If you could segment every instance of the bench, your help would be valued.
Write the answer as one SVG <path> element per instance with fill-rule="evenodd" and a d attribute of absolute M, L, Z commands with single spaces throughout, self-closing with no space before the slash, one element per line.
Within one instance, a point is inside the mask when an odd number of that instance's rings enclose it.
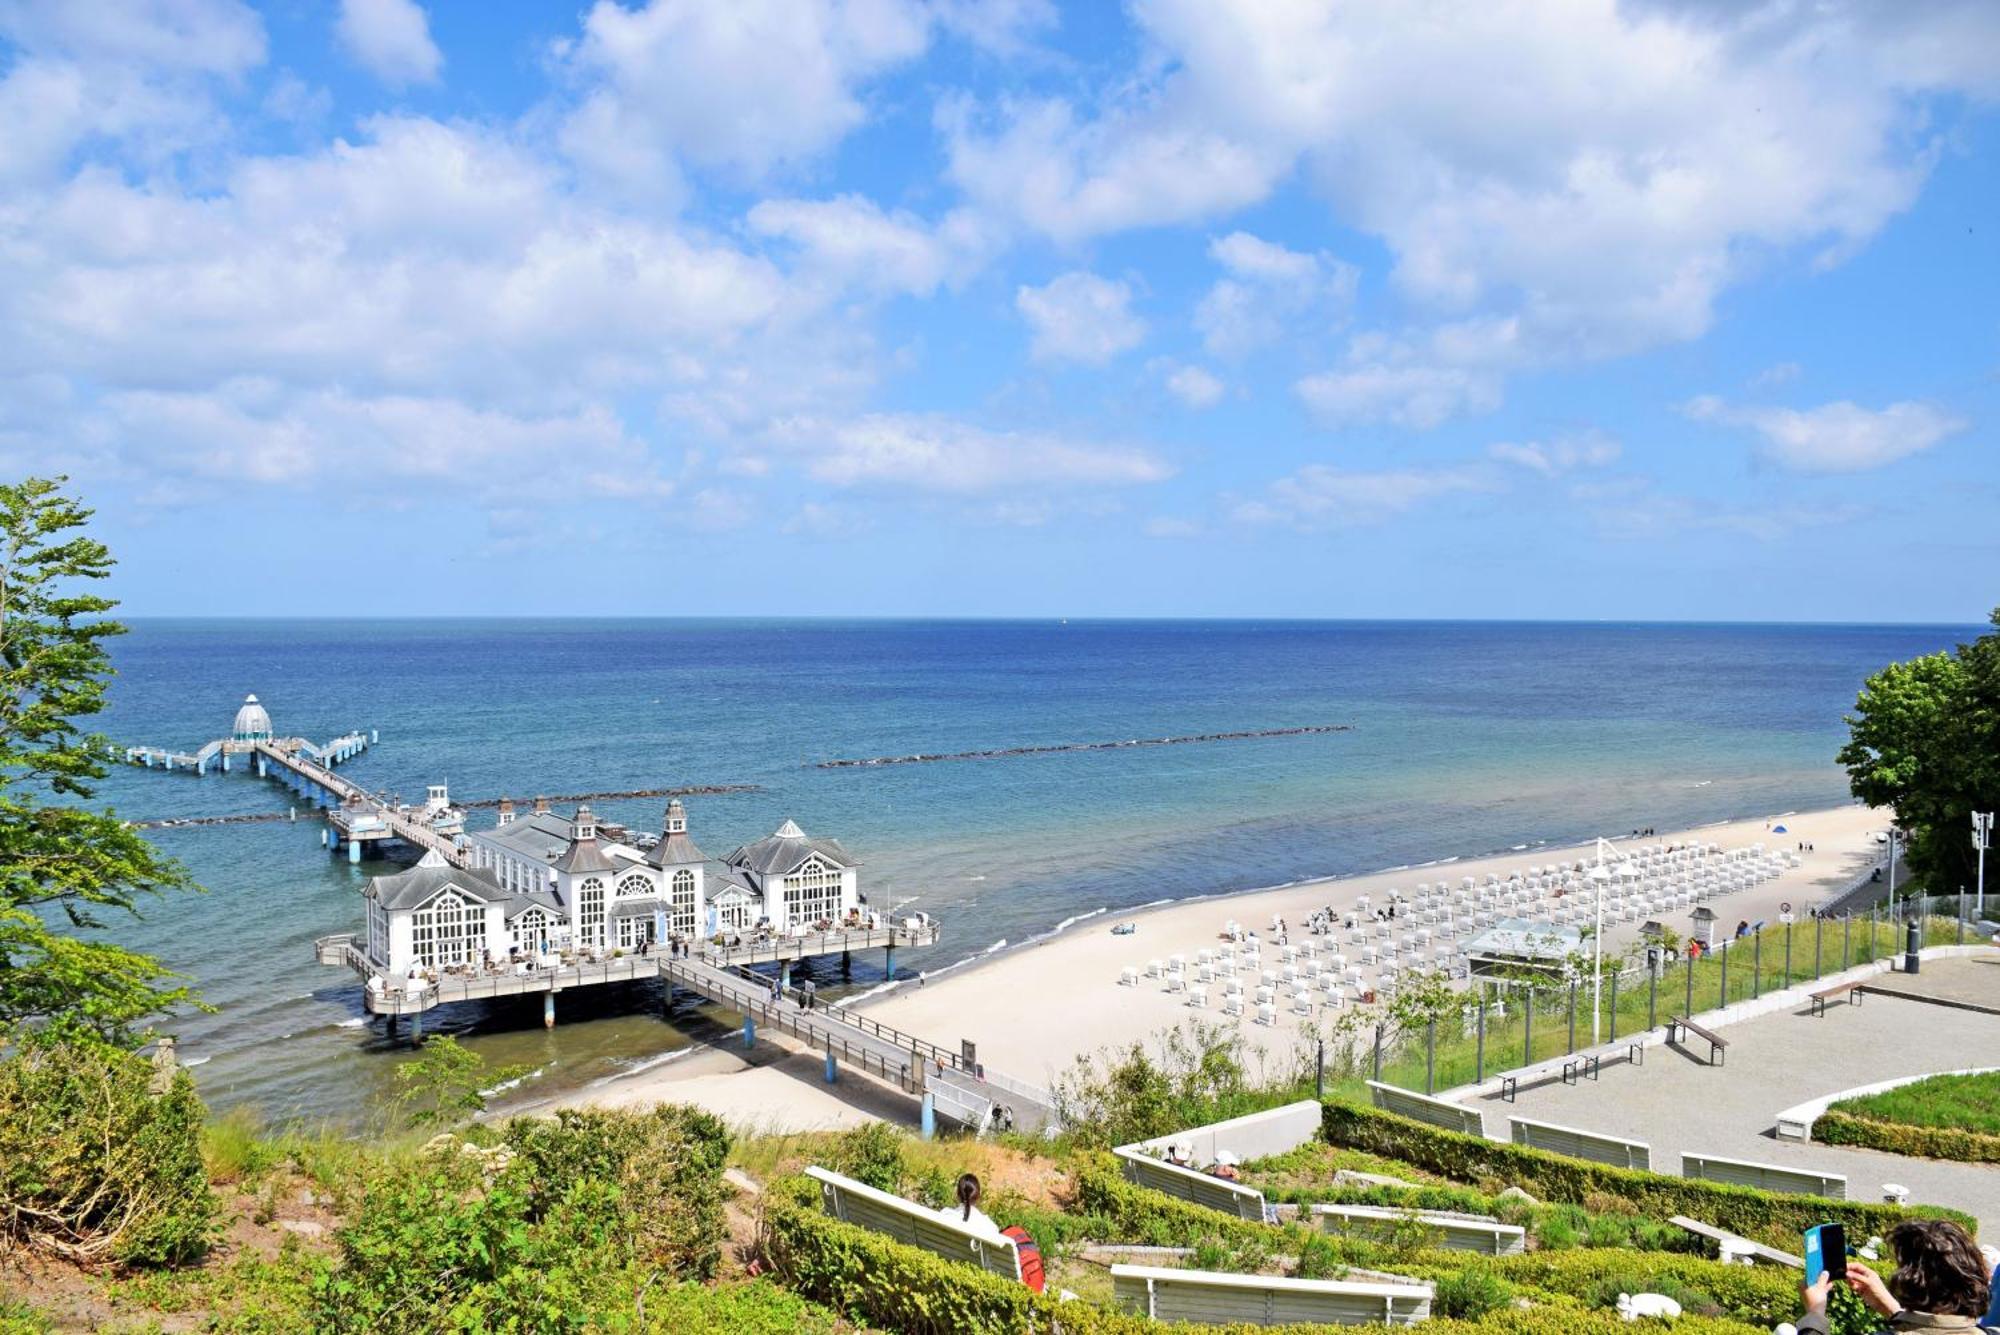
<path fill-rule="evenodd" d="M 1807 1169 L 1797 1169 L 1708 1155 L 1683 1153 L 1681 1175 L 1688 1178 L 1746 1186 L 1769 1192 L 1818 1196 L 1838 1200 L 1846 1199 L 1847 1179 L 1844 1175 Z"/>
<path fill-rule="evenodd" d="M 1710 1030 L 1696 1023 L 1686 1016 L 1674 1016 L 1666 1023 L 1666 1040 L 1669 1045 L 1676 1043 L 1676 1029 L 1685 1034 L 1692 1034 L 1708 1041 L 1711 1049 L 1708 1064 L 1712 1066 L 1722 1065 L 1729 1042 Z"/>
<path fill-rule="evenodd" d="M 1447 1250 L 1464 1250 L 1490 1255 L 1517 1255 L 1525 1251 L 1525 1229 L 1489 1217 L 1352 1205 L 1318 1204 L 1308 1208 L 1323 1230 L 1333 1234 L 1357 1234 L 1363 1237 L 1383 1235 L 1402 1221 L 1412 1221 L 1438 1234 L 1438 1245 Z"/>
<path fill-rule="evenodd" d="M 1243 1219 L 1264 1222 L 1267 1218 L 1266 1204 L 1261 1191 L 1187 1167 L 1166 1162 L 1129 1147 L 1117 1147 L 1113 1152 L 1120 1163 L 1123 1176 L 1133 1184 Z"/>
<path fill-rule="evenodd" d="M 1509 1119 L 1510 1138 L 1513 1143 L 1572 1157 L 1621 1167 L 1650 1170 L 1650 1149 L 1647 1144 L 1567 1127 L 1517 1117 Z"/>
<path fill-rule="evenodd" d="M 1803 1270 L 1803 1258 L 1728 1232 L 1685 1216 L 1670 1216 L 1669 1222 L 1690 1233 L 1716 1243 L 1719 1250 L 1726 1249 L 1749 1255 L 1773 1264 L 1784 1265 Z"/>
<path fill-rule="evenodd" d="M 1828 1001 L 1844 993 L 1849 1005 L 1860 1005 L 1865 988 L 1863 984 L 1856 982 L 1848 982 L 1810 994 L 1809 1005 L 1810 1014 L 1816 1017 L 1824 1018 Z"/>
<path fill-rule="evenodd" d="M 1013 1239 L 986 1233 L 944 1217 L 939 1213 L 818 1166 L 808 1166 L 804 1172 L 819 1183 L 825 1213 L 843 1221 L 949 1259 L 970 1262 L 991 1273 L 1020 1282 L 1022 1278 L 1017 1247 Z"/>
<path fill-rule="evenodd" d="M 1114 1301 L 1126 1312 L 1163 1321 L 1226 1325 L 1232 1323 L 1263 1325 L 1322 1323 L 1327 1324 L 1412 1325 L 1428 1319 L 1433 1295 L 1432 1285 L 1414 1281 L 1396 1283 L 1308 1280 L 1144 1266 L 1116 1264 L 1111 1267 Z"/>
<path fill-rule="evenodd" d="M 1485 1134 L 1483 1116 L 1478 1110 L 1374 1081 L 1368 1081 L 1374 1107 L 1446 1129 L 1484 1138 Z"/>
<path fill-rule="evenodd" d="M 1580 1076 L 1595 1081 L 1599 1078 L 1600 1060 L 1599 1055 L 1587 1054 L 1565 1060 L 1563 1064 L 1563 1083 L 1571 1085 L 1576 1084 Z"/>

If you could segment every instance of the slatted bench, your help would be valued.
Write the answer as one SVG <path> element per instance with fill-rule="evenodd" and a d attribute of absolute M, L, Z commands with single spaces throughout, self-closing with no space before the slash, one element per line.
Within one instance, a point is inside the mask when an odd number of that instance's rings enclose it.
<path fill-rule="evenodd" d="M 1572 1157 L 1621 1167 L 1648 1170 L 1650 1166 L 1650 1149 L 1647 1144 L 1578 1129 L 1518 1117 L 1509 1119 L 1510 1138 L 1513 1143 Z"/>
<path fill-rule="evenodd" d="M 1684 1034 L 1692 1034 L 1708 1041 L 1711 1047 L 1708 1064 L 1712 1066 L 1722 1065 L 1728 1045 L 1728 1041 L 1712 1031 L 1702 1026 L 1685 1016 L 1674 1016 L 1668 1021 L 1666 1027 L 1666 1041 L 1670 1044 L 1676 1043 L 1676 1029 Z"/>
<path fill-rule="evenodd" d="M 1415 1281 L 1391 1283 L 1307 1280 L 1119 1264 L 1111 1266 L 1115 1303 L 1126 1312 L 1168 1322 L 1274 1325 L 1296 1323 L 1413 1325 L 1429 1318 L 1433 1286 Z"/>
<path fill-rule="evenodd" d="M 1685 1216 L 1670 1216 L 1669 1222 L 1690 1233 L 1716 1243 L 1719 1250 L 1725 1248 L 1750 1255 L 1772 1264 L 1783 1265 L 1802 1270 L 1804 1263 L 1801 1257 L 1776 1249 Z"/>
<path fill-rule="evenodd" d="M 1367 1083 L 1374 1107 L 1446 1129 L 1480 1137 L 1485 1137 L 1483 1117 L 1478 1110 L 1445 1100 L 1420 1094 L 1371 1080 Z"/>
<path fill-rule="evenodd" d="M 1439 1234 L 1439 1245 L 1448 1250 L 1463 1250 L 1492 1255 L 1516 1255 L 1525 1251 L 1525 1229 L 1489 1217 L 1352 1205 L 1319 1204 L 1308 1207 L 1311 1216 L 1325 1232 L 1336 1234 L 1381 1235 L 1403 1221 L 1412 1221 Z"/>
<path fill-rule="evenodd" d="M 1854 1007 L 1860 1005 L 1866 988 L 1861 982 L 1847 982 L 1811 994 L 1809 1000 L 1810 1014 L 1816 1017 L 1824 1018 L 1827 1002 L 1845 994 L 1846 1003 Z"/>
<path fill-rule="evenodd" d="M 991 1235 L 945 1218 L 939 1213 L 818 1166 L 808 1166 L 804 1172 L 819 1183 L 823 1207 L 829 1215 L 949 1259 L 971 1262 L 990 1272 L 1020 1282 L 1022 1277 L 1017 1247 L 1013 1239 Z"/>
<path fill-rule="evenodd" d="M 1267 1218 L 1266 1202 L 1261 1191 L 1187 1167 L 1166 1162 L 1129 1147 L 1120 1147 L 1112 1151 L 1120 1163 L 1123 1176 L 1134 1184 L 1243 1219 L 1264 1222 Z"/>
<path fill-rule="evenodd" d="M 1686 1178 L 1742 1185 L 1769 1192 L 1818 1196 L 1838 1200 L 1846 1200 L 1847 1180 L 1845 1175 L 1683 1152 L 1681 1175 Z"/>

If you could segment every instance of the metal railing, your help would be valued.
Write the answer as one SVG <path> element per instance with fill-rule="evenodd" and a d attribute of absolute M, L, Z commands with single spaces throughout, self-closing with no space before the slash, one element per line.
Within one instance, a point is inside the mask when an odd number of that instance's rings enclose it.
<path fill-rule="evenodd" d="M 893 1063 L 880 1053 L 839 1036 L 837 1024 L 823 1023 L 829 1012 L 807 1012 L 771 999 L 768 991 L 756 991 L 730 981 L 726 976 L 703 975 L 690 965 L 669 960 L 661 962 L 663 975 L 755 1021 L 770 1025 L 804 1040 L 809 1047 L 825 1052 L 865 1073 L 871 1073 L 913 1094 L 923 1093 L 922 1072 L 915 1064 L 917 1053 L 908 1053 L 910 1060 Z"/>

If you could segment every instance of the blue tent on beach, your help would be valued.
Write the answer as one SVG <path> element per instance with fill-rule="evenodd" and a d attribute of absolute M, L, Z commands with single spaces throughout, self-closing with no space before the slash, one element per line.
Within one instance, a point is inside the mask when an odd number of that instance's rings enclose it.
<path fill-rule="evenodd" d="M 1773 833 L 1788 833 L 1787 827 L 1781 824 L 1780 825 L 1774 826 L 1772 830 Z"/>

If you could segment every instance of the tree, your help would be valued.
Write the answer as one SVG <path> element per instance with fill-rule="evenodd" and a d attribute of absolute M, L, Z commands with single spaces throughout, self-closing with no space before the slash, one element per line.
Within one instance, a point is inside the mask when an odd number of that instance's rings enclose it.
<path fill-rule="evenodd" d="M 102 711 L 111 667 L 105 643 L 126 628 L 104 617 L 116 602 L 81 589 L 108 576 L 114 563 L 105 545 L 81 533 L 92 513 L 60 490 L 65 479 L 32 478 L 0 488 L 0 1040 L 23 1024 L 39 1024 L 111 1042 L 133 1044 L 143 1021 L 193 997 L 159 961 L 114 944 L 57 930 L 58 922 L 83 932 L 102 928 L 102 910 L 135 913 L 142 896 L 193 886 L 185 871 L 112 814 L 89 809 L 93 782 L 105 773 L 105 740 L 82 730 L 78 722 Z"/>
<path fill-rule="evenodd" d="M 1972 883 L 1975 872 L 1970 813 L 2000 806 L 2000 608 L 1991 617 L 1996 630 L 1951 651 L 1889 665 L 1868 678 L 1847 721 L 1851 738 L 1837 758 L 1847 768 L 1852 793 L 1867 804 L 1892 808 L 1898 825 L 1908 832 L 1908 868 L 1936 893 L 1951 893 Z"/>
<path fill-rule="evenodd" d="M 483 1112 L 488 1101 L 487 1088 L 516 1081 L 530 1069 L 524 1065 L 508 1065 L 488 1073 L 483 1058 L 449 1036 L 435 1036 L 424 1043 L 418 1056 L 400 1066 L 396 1072 L 399 1083 L 398 1101 L 410 1126 L 452 1125 Z"/>

